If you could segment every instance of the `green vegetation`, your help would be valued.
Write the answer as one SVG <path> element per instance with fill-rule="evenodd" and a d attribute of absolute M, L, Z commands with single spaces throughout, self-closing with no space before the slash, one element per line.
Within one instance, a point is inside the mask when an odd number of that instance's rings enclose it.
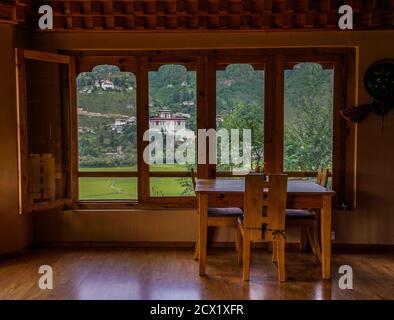
<path fill-rule="evenodd" d="M 95 178 L 88 178 L 84 177 L 79 179 L 80 197 L 81 200 L 136 200 L 138 196 L 137 178 Z M 150 179 L 151 191 L 151 196 L 165 196 L 194 195 L 190 178 L 156 178 L 154 177 Z M 136 166 L 126 167 L 82 168 L 81 171 L 86 172 L 100 171 L 107 172 L 115 171 L 128 172 L 136 171 Z M 155 172 L 164 171 L 186 171 L 185 166 L 174 164 L 172 165 L 151 165 L 150 170 Z"/>
<path fill-rule="evenodd" d="M 296 66 L 294 70 L 289 70 L 285 72 L 285 110 L 284 169 L 290 171 L 315 171 L 320 167 L 332 168 L 333 96 L 333 70 L 322 70 L 321 66 L 316 64 L 301 64 Z"/>
<path fill-rule="evenodd" d="M 138 196 L 137 178 L 80 178 L 79 182 L 80 194 L 80 200 L 136 200 Z M 182 195 L 186 196 L 190 195 L 194 195 L 192 188 L 191 179 L 187 178 L 150 178 L 151 195 L 152 197 L 161 196 L 177 196 Z"/>
<path fill-rule="evenodd" d="M 80 200 L 133 200 L 137 199 L 137 178 L 103 178 L 79 178 Z"/>

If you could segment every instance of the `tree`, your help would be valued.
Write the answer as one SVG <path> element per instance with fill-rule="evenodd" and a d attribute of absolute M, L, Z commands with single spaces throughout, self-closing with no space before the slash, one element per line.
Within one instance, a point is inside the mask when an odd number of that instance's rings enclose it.
<path fill-rule="evenodd" d="M 227 129 L 230 135 L 231 129 L 240 129 L 240 138 L 242 134 L 244 129 L 251 129 L 252 143 L 251 157 L 252 159 L 252 168 L 256 165 L 262 165 L 264 154 L 264 126 L 263 107 L 255 105 L 238 104 L 234 109 L 234 110 L 226 115 L 225 116 L 222 123 L 221 122 L 220 128 Z M 242 143 L 240 143 L 240 152 L 242 152 Z M 232 167 L 230 164 L 230 168 Z"/>
<path fill-rule="evenodd" d="M 307 63 L 297 65 L 293 70 L 286 71 L 285 76 L 285 145 L 285 155 L 284 164 L 285 170 L 292 171 L 315 171 L 320 167 L 332 168 L 332 153 L 333 111 L 332 107 L 333 91 L 333 70 L 323 70 L 319 64 Z"/>
<path fill-rule="evenodd" d="M 293 120 L 287 123 L 285 127 L 285 169 L 291 171 L 315 171 L 320 167 L 332 168 L 332 113 L 330 109 L 320 104 L 309 105 L 305 104 L 298 107 L 297 113 L 297 117 Z"/>

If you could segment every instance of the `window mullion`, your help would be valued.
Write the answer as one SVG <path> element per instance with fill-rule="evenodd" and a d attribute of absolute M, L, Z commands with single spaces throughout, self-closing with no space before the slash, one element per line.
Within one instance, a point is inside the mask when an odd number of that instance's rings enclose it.
<path fill-rule="evenodd" d="M 209 56 L 202 56 L 198 59 L 197 76 L 197 129 L 203 129 L 207 130 L 216 128 L 216 64 L 215 57 Z M 216 167 L 215 164 L 209 164 L 209 141 L 206 142 L 206 150 L 198 150 L 198 153 L 205 152 L 206 158 L 206 164 L 198 164 L 198 177 L 203 178 L 215 178 Z M 199 160 L 197 156 L 195 160 Z"/>
<path fill-rule="evenodd" d="M 149 142 L 143 140 L 144 132 L 149 129 L 149 114 L 148 110 L 149 106 L 149 93 L 148 70 L 148 57 L 139 57 L 137 65 L 137 118 L 137 150 L 138 172 L 138 201 L 143 202 L 149 200 L 149 165 L 144 161 L 143 154 L 144 149 L 148 146 Z"/>
<path fill-rule="evenodd" d="M 279 54 L 272 57 L 266 65 L 265 93 L 265 121 L 264 126 L 265 130 L 264 147 L 264 160 L 267 164 L 267 171 L 270 173 L 283 173 L 283 167 L 284 121 L 284 54 Z"/>

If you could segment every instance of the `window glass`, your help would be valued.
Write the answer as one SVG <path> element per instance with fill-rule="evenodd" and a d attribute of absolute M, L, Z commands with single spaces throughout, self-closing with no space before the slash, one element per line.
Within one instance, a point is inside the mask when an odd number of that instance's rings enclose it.
<path fill-rule="evenodd" d="M 136 80 L 134 74 L 120 71 L 118 67 L 109 65 L 101 65 L 96 67 L 90 72 L 80 74 L 77 78 L 78 124 L 79 166 L 79 172 L 137 171 L 136 103 Z M 137 199 L 136 193 L 130 191 L 137 189 L 137 179 L 123 178 L 89 178 L 80 178 L 80 197 L 85 200 L 96 199 L 104 200 L 111 199 Z M 128 183 L 132 184 L 126 187 Z M 124 189 L 128 191 L 119 191 Z"/>
<path fill-rule="evenodd" d="M 294 66 L 294 68 L 285 71 L 285 104 L 284 127 L 284 167 L 285 171 L 317 171 L 318 167 L 332 168 L 333 121 L 333 81 L 334 71 L 331 69 L 323 69 L 320 64 L 310 63 L 301 63 Z"/>
<path fill-rule="evenodd" d="M 264 165 L 264 70 L 261 68 L 255 68 L 248 64 L 230 64 L 225 69 L 217 71 L 216 95 L 216 120 L 217 130 L 225 129 L 228 133 L 230 144 L 234 142 L 231 135 L 231 129 L 239 130 L 239 155 L 243 156 L 243 144 L 245 136 L 245 128 L 250 130 L 251 143 L 250 156 L 252 169 Z M 243 160 L 235 161 L 230 151 L 229 163 L 224 163 L 221 160 L 221 153 L 226 152 L 223 148 L 221 136 L 219 133 L 217 149 L 218 159 L 217 171 L 230 171 L 235 168 L 242 167 L 242 164 L 235 163 Z"/>
<path fill-rule="evenodd" d="M 151 142 L 155 142 L 155 146 L 150 155 L 150 171 L 154 171 L 167 172 L 172 171 L 185 172 L 190 170 L 194 166 L 195 158 L 195 142 L 194 137 L 196 133 L 196 71 L 188 71 L 183 65 L 163 65 L 156 71 L 149 71 L 149 128 L 151 132 Z M 150 186 L 151 196 L 180 196 L 191 195 L 190 191 L 192 184 L 190 178 L 167 177 L 169 178 L 150 177 Z"/>

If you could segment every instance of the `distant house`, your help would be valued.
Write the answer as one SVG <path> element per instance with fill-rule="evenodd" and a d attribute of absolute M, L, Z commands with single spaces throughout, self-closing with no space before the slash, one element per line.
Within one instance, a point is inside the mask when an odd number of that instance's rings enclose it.
<path fill-rule="evenodd" d="M 123 154 L 122 146 L 117 146 L 116 151 L 117 152 L 108 152 L 104 154 L 108 157 L 116 158 L 122 156 Z"/>
<path fill-rule="evenodd" d="M 102 88 L 100 89 L 106 90 L 111 89 L 111 90 L 115 89 L 115 86 L 112 81 L 108 80 L 96 80 L 94 84 L 95 87 L 98 88 Z"/>
<path fill-rule="evenodd" d="M 183 100 L 182 105 L 187 106 L 194 106 L 195 104 L 195 102 L 193 101 L 184 101 Z"/>
<path fill-rule="evenodd" d="M 179 113 L 174 114 L 168 109 L 159 110 L 156 116 L 150 117 L 149 121 L 149 125 L 150 129 L 157 130 L 161 132 L 168 133 L 174 133 L 180 130 L 186 129 L 186 120 L 188 116 L 187 114 L 183 114 Z"/>
<path fill-rule="evenodd" d="M 117 132 L 118 133 L 122 133 L 125 127 L 125 126 L 130 125 L 135 123 L 135 117 L 131 117 L 127 118 L 121 118 L 115 119 L 115 121 L 112 125 L 111 123 L 111 128 L 112 130 Z"/>
<path fill-rule="evenodd" d="M 216 115 L 216 125 L 218 128 L 221 122 L 222 124 L 223 120 L 223 116 L 219 115 Z"/>
<path fill-rule="evenodd" d="M 83 87 L 80 91 L 79 89 L 79 93 L 85 93 L 89 94 L 93 92 L 93 88 L 95 87 L 92 86 L 87 86 Z"/>
<path fill-rule="evenodd" d="M 179 112 L 175 113 L 172 115 L 177 118 L 181 117 L 186 118 L 190 118 L 191 116 L 190 114 Z"/>
<path fill-rule="evenodd" d="M 112 81 L 108 80 L 105 80 L 101 81 L 101 87 L 103 90 L 107 90 L 109 89 L 113 90 L 115 87 Z"/>
<path fill-rule="evenodd" d="M 221 82 L 220 80 L 219 85 L 227 87 L 231 87 L 235 82 L 235 80 L 233 79 L 227 79 L 222 81 Z"/>

